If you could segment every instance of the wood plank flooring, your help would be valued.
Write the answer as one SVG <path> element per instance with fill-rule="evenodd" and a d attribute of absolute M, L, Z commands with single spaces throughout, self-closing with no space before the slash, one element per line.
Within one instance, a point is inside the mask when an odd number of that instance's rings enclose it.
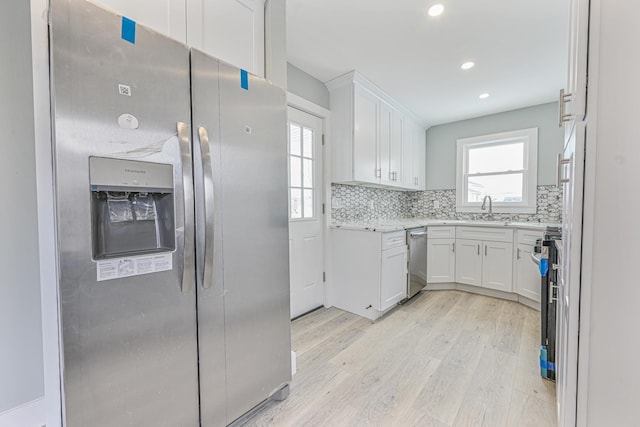
<path fill-rule="evenodd" d="M 291 394 L 286 401 L 272 403 L 245 424 L 251 426 L 504 426 L 555 426 L 555 384 L 540 378 L 538 365 L 540 313 L 517 303 L 456 291 L 430 291 L 422 294 L 373 323 L 358 316 L 333 308 L 319 310 L 292 323 L 292 347 L 297 353 L 297 372 L 291 384 Z"/>

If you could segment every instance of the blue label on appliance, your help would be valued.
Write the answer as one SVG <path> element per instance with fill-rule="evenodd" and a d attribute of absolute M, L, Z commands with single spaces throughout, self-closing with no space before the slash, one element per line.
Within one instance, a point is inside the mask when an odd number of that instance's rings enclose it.
<path fill-rule="evenodd" d="M 249 86 L 248 73 L 246 70 L 242 69 L 240 70 L 241 84 L 241 88 L 245 90 L 248 90 Z"/>
<path fill-rule="evenodd" d="M 541 276 L 546 276 L 549 268 L 548 259 L 544 258 L 543 257 L 540 261 L 539 265 L 539 269 Z"/>
<path fill-rule="evenodd" d="M 122 19 L 122 24 L 121 35 L 122 39 L 131 43 L 135 45 L 136 27 L 136 22 L 130 19 L 123 16 Z"/>

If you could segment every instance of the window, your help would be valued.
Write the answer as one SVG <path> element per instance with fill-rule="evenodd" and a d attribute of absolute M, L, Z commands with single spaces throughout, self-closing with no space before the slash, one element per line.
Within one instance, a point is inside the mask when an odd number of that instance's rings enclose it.
<path fill-rule="evenodd" d="M 314 202 L 315 198 L 314 179 L 314 161 L 313 157 L 314 149 L 314 134 L 313 130 L 291 122 L 289 125 L 289 170 L 290 182 L 289 186 L 290 196 L 290 219 L 310 219 L 314 218 Z"/>
<path fill-rule="evenodd" d="M 480 208 L 485 197 L 490 195 L 493 205 L 493 211 L 497 213 L 536 213 L 537 169 L 537 128 L 520 130 L 457 140 L 457 182 L 456 186 L 457 202 L 457 212 L 482 212 Z"/>

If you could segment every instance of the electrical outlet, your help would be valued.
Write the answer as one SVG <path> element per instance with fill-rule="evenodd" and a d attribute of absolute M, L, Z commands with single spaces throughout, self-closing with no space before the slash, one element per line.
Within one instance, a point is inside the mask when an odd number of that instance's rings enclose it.
<path fill-rule="evenodd" d="M 440 206 L 438 199 L 437 201 L 436 199 L 433 203 L 433 207 L 436 209 L 438 209 Z"/>

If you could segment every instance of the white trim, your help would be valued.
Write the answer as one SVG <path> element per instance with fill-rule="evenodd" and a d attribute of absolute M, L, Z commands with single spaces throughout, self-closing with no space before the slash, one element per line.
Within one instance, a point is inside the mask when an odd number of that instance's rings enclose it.
<path fill-rule="evenodd" d="M 44 397 L 42 397 L 4 412 L 0 413 L 0 427 L 13 427 L 17 426 L 32 427 L 41 427 L 47 425 L 46 417 L 46 402 Z"/>
<path fill-rule="evenodd" d="M 287 91 L 287 102 L 288 106 L 298 109 L 320 118 L 323 122 L 323 132 L 325 144 L 323 146 L 323 176 L 324 196 L 321 201 L 325 206 L 325 212 L 323 226 L 323 271 L 326 272 L 326 281 L 324 284 L 324 307 L 332 307 L 331 296 L 329 292 L 332 268 L 331 263 L 330 251 L 331 243 L 330 225 L 332 220 L 331 215 L 331 142 L 330 138 L 331 120 L 331 112 L 327 109 L 295 94 Z"/>
<path fill-rule="evenodd" d="M 48 15 L 48 0 L 31 0 L 31 20 L 33 77 L 34 126 L 37 191 L 38 229 L 42 323 L 44 383 L 44 397 L 41 402 L 35 400 L 30 406 L 37 404 L 39 409 L 43 411 L 43 421 L 39 425 L 45 424 L 49 427 L 59 427 L 62 423 L 61 379 L 60 362 L 60 332 L 58 301 L 58 270 L 56 246 L 54 187 L 53 182 L 53 162 L 50 109 Z M 28 425 L 18 423 L 12 425 Z"/>
<path fill-rule="evenodd" d="M 538 146 L 538 127 L 479 136 L 457 139 L 456 170 L 456 212 L 484 213 L 480 208 L 480 203 L 466 203 L 466 154 L 470 145 L 498 145 L 514 140 L 525 140 L 525 153 L 523 177 L 523 203 L 505 203 L 493 202 L 493 213 L 522 213 L 535 214 L 537 210 L 537 168 Z"/>

